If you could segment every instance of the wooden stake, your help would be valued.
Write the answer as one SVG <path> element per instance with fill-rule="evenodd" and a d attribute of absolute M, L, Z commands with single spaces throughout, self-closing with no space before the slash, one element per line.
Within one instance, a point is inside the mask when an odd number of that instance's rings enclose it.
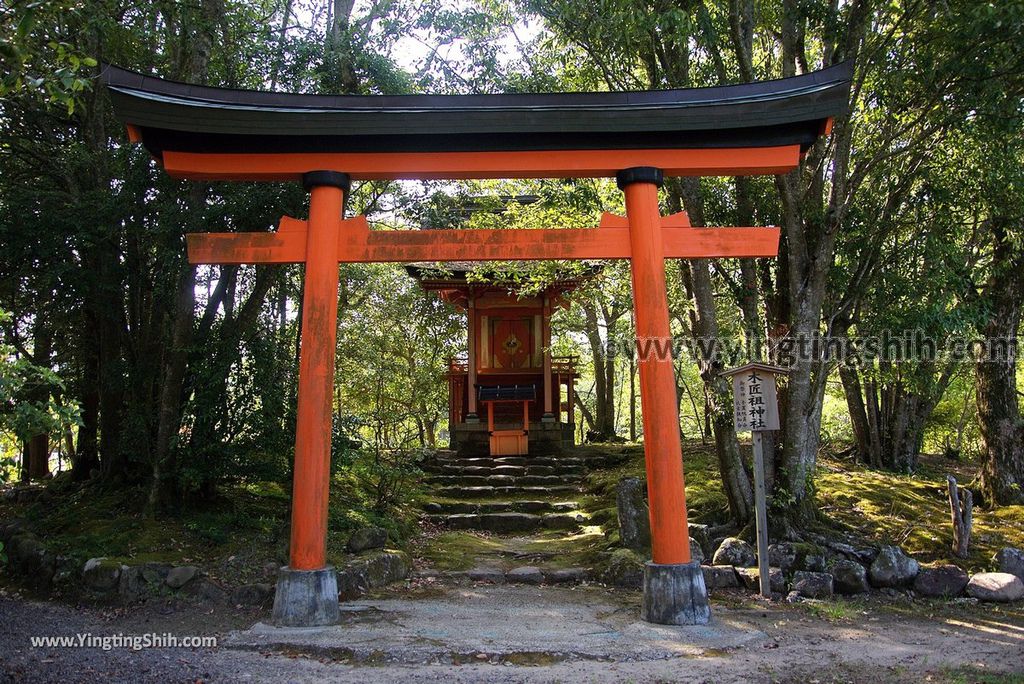
<path fill-rule="evenodd" d="M 757 550 L 760 590 L 762 597 L 771 598 L 769 561 L 768 556 L 768 535 L 766 511 L 766 495 L 762 437 L 761 431 L 752 431 L 754 477 L 755 517 L 757 537 Z"/>

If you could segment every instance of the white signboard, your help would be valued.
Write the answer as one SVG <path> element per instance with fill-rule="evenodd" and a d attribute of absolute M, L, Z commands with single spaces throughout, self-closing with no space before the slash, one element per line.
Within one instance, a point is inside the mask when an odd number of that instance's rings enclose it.
<path fill-rule="evenodd" d="M 775 378 L 774 374 L 763 370 L 749 369 L 733 376 L 734 404 L 734 414 L 735 428 L 737 432 L 779 430 L 779 417 Z"/>

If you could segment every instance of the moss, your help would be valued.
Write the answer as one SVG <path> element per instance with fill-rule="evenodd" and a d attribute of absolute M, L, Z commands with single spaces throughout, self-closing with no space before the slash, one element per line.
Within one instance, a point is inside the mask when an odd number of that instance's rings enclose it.
<path fill-rule="evenodd" d="M 992 509 L 975 508 L 973 532 L 969 558 L 962 560 L 951 554 L 952 529 L 946 492 L 945 469 L 935 460 L 923 456 L 921 473 L 911 476 L 870 470 L 860 465 L 825 459 L 816 481 L 819 507 L 831 518 L 875 543 L 896 544 L 922 562 L 942 561 L 959 565 L 968 571 L 990 569 L 992 555 L 1003 546 L 1024 547 L 1024 506 L 1009 506 Z M 971 475 L 960 472 L 958 479 L 969 483 Z"/>
<path fill-rule="evenodd" d="M 441 570 L 467 570 L 477 565 L 477 559 L 482 556 L 494 555 L 503 548 L 501 540 L 470 532 L 454 531 L 456 532 L 446 532 L 426 540 L 414 549 L 414 554 L 425 559 L 431 567 Z"/>

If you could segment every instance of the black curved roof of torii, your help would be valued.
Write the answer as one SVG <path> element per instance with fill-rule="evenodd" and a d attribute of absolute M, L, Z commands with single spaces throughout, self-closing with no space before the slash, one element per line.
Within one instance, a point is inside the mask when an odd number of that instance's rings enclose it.
<path fill-rule="evenodd" d="M 784 79 L 706 88 L 624 92 L 588 92 L 545 94 L 341 96 L 283 93 L 217 88 L 170 81 L 106 65 L 101 75 L 120 119 L 138 130 L 146 147 L 158 157 L 164 150 L 187 152 L 478 152 L 548 150 L 653 149 L 763 147 L 799 144 L 804 151 L 826 130 L 826 121 L 846 111 L 853 63 L 846 62 L 822 70 Z"/>

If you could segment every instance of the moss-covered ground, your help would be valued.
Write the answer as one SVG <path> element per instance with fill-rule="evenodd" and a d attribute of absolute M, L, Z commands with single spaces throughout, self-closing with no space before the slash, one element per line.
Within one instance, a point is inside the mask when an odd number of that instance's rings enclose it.
<path fill-rule="evenodd" d="M 144 488 L 73 483 L 65 475 L 45 483 L 45 493 L 37 501 L 16 503 L 0 498 L 0 521 L 20 518 L 53 552 L 83 561 L 98 556 L 125 563 L 153 562 L 200 565 L 215 574 L 218 568 L 229 569 L 237 582 L 261 577 L 267 564 L 287 562 L 290 515 L 290 492 L 287 486 L 273 482 L 259 482 L 221 487 L 211 499 L 192 501 L 175 511 L 161 511 L 153 516 L 146 509 L 147 492 Z M 350 557 L 345 547 L 353 530 L 371 523 L 389 530 L 390 546 L 402 546 L 416 528 L 417 510 L 410 504 L 392 508 L 387 515 L 378 514 L 357 498 L 351 482 L 335 481 L 332 485 L 328 540 L 328 562 L 338 564 Z"/>
<path fill-rule="evenodd" d="M 286 561 L 290 494 L 286 485 L 263 482 L 223 487 L 212 500 L 193 502 L 177 511 L 147 516 L 145 489 L 73 484 L 64 476 L 47 484 L 48 495 L 32 504 L 0 500 L 0 520 L 23 518 L 54 551 L 83 559 L 100 556 L 135 562 L 154 561 L 215 566 L 228 563 L 258 571 L 267 563 Z M 950 554 L 951 527 L 946 496 L 945 474 L 952 473 L 967 486 L 975 474 L 972 466 L 923 455 L 919 472 L 911 476 L 870 470 L 845 458 L 823 453 L 816 476 L 817 502 L 824 525 L 858 537 L 866 544 L 896 543 L 922 561 L 954 561 L 969 570 L 991 569 L 991 556 L 1002 546 L 1024 547 L 1024 507 L 975 508 L 971 555 L 963 561 Z M 336 564 L 346 558 L 345 545 L 352 529 L 371 523 L 388 527 L 393 545 L 409 545 L 414 554 L 438 569 L 465 570 L 479 563 L 480 559 L 562 567 L 593 566 L 616 543 L 615 485 L 622 476 L 644 476 L 643 449 L 636 445 L 599 445 L 581 449 L 609 456 L 607 467 L 592 470 L 586 477 L 580 508 L 591 516 L 588 526 L 578 533 L 546 532 L 521 538 L 496 537 L 485 533 L 418 529 L 417 497 L 381 516 L 356 495 L 351 482 L 338 481 L 332 488 L 328 559 Z M 689 442 L 684 447 L 688 499 L 691 521 L 713 525 L 728 521 L 727 502 L 720 485 L 713 447 Z"/>

